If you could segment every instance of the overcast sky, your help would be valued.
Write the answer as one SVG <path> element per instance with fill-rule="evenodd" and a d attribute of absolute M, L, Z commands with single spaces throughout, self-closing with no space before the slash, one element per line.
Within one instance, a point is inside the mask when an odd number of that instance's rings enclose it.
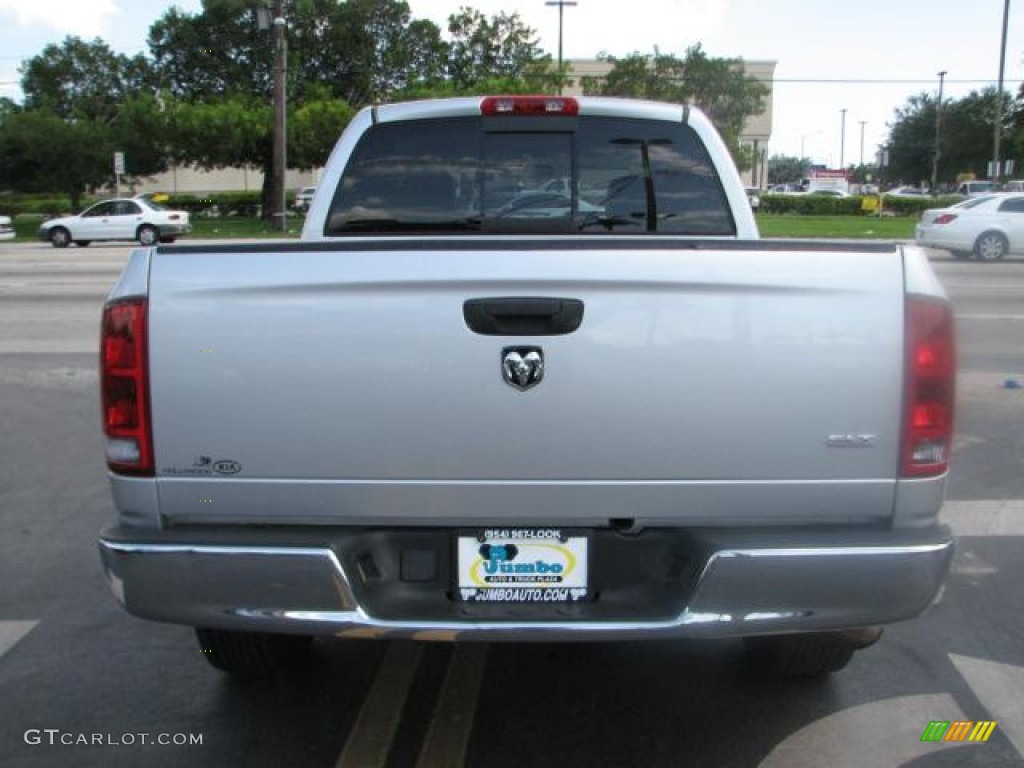
<path fill-rule="evenodd" d="M 839 164 L 842 109 L 846 109 L 844 161 L 859 162 L 861 124 L 864 120 L 864 159 L 869 162 L 896 110 L 912 94 L 937 91 L 939 70 L 947 70 L 945 96 L 958 97 L 997 81 L 1003 0 L 651 0 L 582 0 L 564 9 L 563 45 L 565 58 L 592 58 L 602 51 L 619 56 L 634 52 L 683 54 L 688 46 L 701 42 L 709 56 L 777 60 L 771 154 L 804 154 L 830 166 Z M 99 36 L 120 53 L 144 52 L 148 26 L 173 4 L 193 13 L 201 4 L 194 0 L 0 0 L 0 95 L 20 99 L 18 66 L 51 42 L 58 43 L 71 33 L 89 39 Z M 556 56 L 558 44 L 558 9 L 538 0 L 408 0 L 415 18 L 429 18 L 444 29 L 447 16 L 465 4 L 489 14 L 518 11 L 524 23 L 536 30 L 543 49 Z M 1005 79 L 1007 89 L 1015 92 L 1024 78 L 1024 0 L 1011 0 Z"/>

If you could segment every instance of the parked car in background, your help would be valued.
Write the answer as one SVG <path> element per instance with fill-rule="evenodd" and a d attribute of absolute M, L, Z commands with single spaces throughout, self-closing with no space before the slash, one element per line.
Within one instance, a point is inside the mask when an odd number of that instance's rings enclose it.
<path fill-rule="evenodd" d="M 929 196 L 927 192 L 917 187 L 905 186 L 901 186 L 889 190 L 884 193 L 885 198 L 886 197 L 911 198 L 920 199 Z"/>
<path fill-rule="evenodd" d="M 745 190 L 747 197 L 752 209 L 756 212 L 760 205 L 760 190 L 755 187 L 746 187 Z"/>
<path fill-rule="evenodd" d="M 775 184 L 766 191 L 772 194 L 796 194 L 804 192 L 798 184 L 788 183 L 786 184 Z"/>
<path fill-rule="evenodd" d="M 998 190 L 995 183 L 991 181 L 966 181 L 959 184 L 955 193 L 969 198 L 987 194 Z"/>
<path fill-rule="evenodd" d="M 186 211 L 169 209 L 151 200 L 142 197 L 129 199 L 112 199 L 97 203 L 79 214 L 44 221 L 38 232 L 39 238 L 59 248 L 66 247 L 72 242 L 81 247 L 88 246 L 92 241 L 135 240 L 146 247 L 159 243 L 172 243 L 178 237 L 192 232 L 189 215 Z"/>
<path fill-rule="evenodd" d="M 304 212 L 308 210 L 316 191 L 317 186 L 308 186 L 302 188 L 296 195 L 294 205 L 296 211 Z"/>
<path fill-rule="evenodd" d="M 13 226 L 12 219 L 7 216 L 0 216 L 0 241 L 15 239 L 15 232 Z"/>
<path fill-rule="evenodd" d="M 959 260 L 973 255 L 975 259 L 990 261 L 1004 258 L 1007 254 L 1024 252 L 1024 194 L 1010 193 L 995 193 L 988 195 L 971 198 L 950 207 L 925 210 L 916 228 L 915 238 L 918 245 L 948 249 Z"/>
<path fill-rule="evenodd" d="M 813 189 L 808 192 L 812 195 L 842 198 L 846 198 L 851 196 L 845 191 L 837 189 Z"/>
<path fill-rule="evenodd" d="M 1005 182 L 1002 186 L 1002 191 L 1020 193 L 1024 193 L 1024 180 L 1012 180 Z"/>

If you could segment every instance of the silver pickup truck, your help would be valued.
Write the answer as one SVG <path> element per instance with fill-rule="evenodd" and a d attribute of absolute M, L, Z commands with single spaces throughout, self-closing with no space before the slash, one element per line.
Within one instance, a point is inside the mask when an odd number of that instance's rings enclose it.
<path fill-rule="evenodd" d="M 133 253 L 104 310 L 101 374 L 106 451 L 117 518 L 98 542 L 109 583 L 128 611 L 145 618 L 195 626 L 206 658 L 221 669 L 244 674 L 270 670 L 300 660 L 315 636 L 479 640 L 551 640 L 745 637 L 753 660 L 780 672 L 813 676 L 838 670 L 886 624 L 917 616 L 934 601 L 949 567 L 954 541 L 939 519 L 951 444 L 955 372 L 951 309 L 921 250 L 901 245 L 760 241 L 743 187 L 720 139 L 704 115 L 685 106 L 586 98 L 487 96 L 366 108 L 347 127 L 327 165 L 299 243 L 141 248 Z"/>

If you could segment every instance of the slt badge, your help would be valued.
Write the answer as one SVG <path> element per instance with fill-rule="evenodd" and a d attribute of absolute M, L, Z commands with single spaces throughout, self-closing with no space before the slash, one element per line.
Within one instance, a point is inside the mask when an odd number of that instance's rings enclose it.
<path fill-rule="evenodd" d="M 513 387 L 521 391 L 529 389 L 537 385 L 542 380 L 544 373 L 544 366 L 543 351 L 538 347 L 507 347 L 502 350 L 502 372 L 504 380 Z"/>

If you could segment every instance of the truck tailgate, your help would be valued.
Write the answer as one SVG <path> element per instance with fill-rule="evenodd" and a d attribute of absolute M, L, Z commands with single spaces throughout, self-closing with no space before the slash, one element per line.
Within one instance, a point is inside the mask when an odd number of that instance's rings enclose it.
<path fill-rule="evenodd" d="M 880 522 L 891 516 L 898 463 L 903 366 L 903 267 L 898 247 L 676 242 L 671 240 L 520 239 L 438 240 L 417 239 L 237 248 L 162 247 L 152 256 L 149 313 L 153 429 L 161 515 L 180 522 L 480 524 L 500 520 L 594 524 L 623 517 L 647 524 L 826 523 Z M 564 335 L 489 336 L 470 330 L 462 313 L 467 299 L 549 297 L 581 300 L 585 309 L 579 329 Z M 507 347 L 540 347 L 545 375 L 537 386 L 521 392 L 502 379 L 502 354 Z"/>

